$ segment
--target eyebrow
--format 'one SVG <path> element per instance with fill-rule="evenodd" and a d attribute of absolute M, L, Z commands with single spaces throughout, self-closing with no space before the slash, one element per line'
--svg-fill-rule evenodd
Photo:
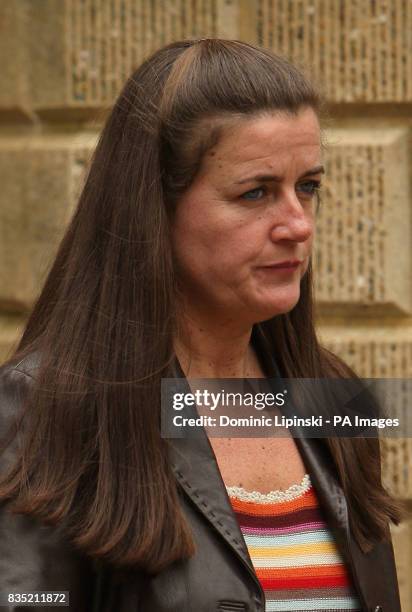
<path fill-rule="evenodd" d="M 267 175 L 259 174 L 261 175 L 256 175 L 234 182 L 237 184 L 241 184 L 253 181 L 259 182 L 262 181 L 267 181 L 282 182 L 283 178 L 275 175 Z M 313 168 L 307 171 L 299 177 L 299 180 L 308 176 L 309 176 L 321 173 L 324 174 L 326 169 L 322 165 Z"/>

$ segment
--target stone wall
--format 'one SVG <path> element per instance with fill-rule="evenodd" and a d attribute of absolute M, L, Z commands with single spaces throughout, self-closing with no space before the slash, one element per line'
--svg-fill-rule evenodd
<path fill-rule="evenodd" d="M 106 113 L 129 73 L 153 50 L 172 40 L 204 36 L 236 38 L 266 46 L 305 66 L 321 86 L 330 104 L 331 121 L 326 131 L 326 172 L 322 211 L 318 220 L 315 262 L 319 330 L 324 343 L 346 359 L 363 377 L 412 377 L 411 202 L 412 50 L 412 0 L 35 0 L 2 0 L 0 7 L 2 69 L 0 81 L 0 359 L 4 359 L 15 342 L 41 285 L 65 226 L 73 210 L 87 164 Z M 410 439 L 384 440 L 384 476 L 388 487 L 401 499 L 412 500 L 412 444 Z M 393 530 L 404 612 L 412 612 L 411 575 L 411 520 Z"/>

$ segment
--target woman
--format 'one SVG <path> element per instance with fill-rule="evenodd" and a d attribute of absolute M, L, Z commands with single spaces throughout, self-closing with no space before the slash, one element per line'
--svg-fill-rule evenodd
<path fill-rule="evenodd" d="M 127 81 L 102 131 L 78 205 L 14 356 L 2 367 L 0 404 L 3 429 L 10 428 L 10 443 L 3 455 L 0 591 L 69 591 L 72 610 L 153 611 L 265 610 L 279 610 L 356 609 L 394 612 L 400 609 L 389 522 L 399 523 L 401 510 L 381 485 L 378 439 L 219 439 L 206 437 L 168 440 L 160 436 L 160 382 L 165 377 L 221 378 L 240 377 L 346 377 L 355 375 L 342 361 L 319 345 L 313 325 L 311 255 L 317 194 L 322 173 L 319 119 L 323 115 L 320 97 L 302 73 L 284 59 L 242 42 L 203 38 L 172 43 L 150 56 Z M 305 483 L 295 501 L 308 493 L 306 476 L 310 477 L 312 498 L 339 561 L 315 586 L 285 587 L 281 570 L 276 581 L 264 585 L 243 531 L 233 486 L 266 493 Z M 342 584 L 332 577 L 338 565 Z M 17 603 L 8 603 L 8 610 L 19 609 Z"/>

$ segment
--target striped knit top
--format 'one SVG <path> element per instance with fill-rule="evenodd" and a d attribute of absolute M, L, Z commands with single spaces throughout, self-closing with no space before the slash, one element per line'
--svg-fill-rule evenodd
<path fill-rule="evenodd" d="M 361 604 L 356 594 L 343 558 L 339 551 L 319 505 L 319 501 L 311 482 L 309 474 L 306 474 L 300 484 L 291 486 L 285 491 L 276 491 L 266 494 L 246 491 L 238 487 L 226 487 L 230 501 L 236 516 L 258 578 L 264 591 L 266 600 L 266 612 L 315 611 L 361 611 Z"/>

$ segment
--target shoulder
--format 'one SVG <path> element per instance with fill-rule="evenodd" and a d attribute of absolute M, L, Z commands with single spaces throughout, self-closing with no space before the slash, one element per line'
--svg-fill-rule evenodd
<path fill-rule="evenodd" d="M 19 418 L 23 413 L 31 391 L 34 387 L 40 364 L 40 354 L 33 352 L 21 359 L 11 359 L 0 367 L 0 475 L 14 461 L 22 433 L 21 424 Z"/>
<path fill-rule="evenodd" d="M 9 361 L 0 366 L 0 404 L 4 406 L 4 402 L 6 399 L 10 401 L 22 399 L 22 394 L 27 392 L 34 385 L 40 365 L 40 352 L 33 352 L 21 359 Z"/>
<path fill-rule="evenodd" d="M 14 361 L 10 361 L 0 367 L 0 435 L 4 435 L 6 429 L 20 412 L 24 401 L 31 389 L 34 385 L 38 368 L 39 368 L 40 360 L 38 353 L 32 353 L 21 360 Z"/>
<path fill-rule="evenodd" d="M 22 381 L 22 377 L 28 379 L 35 379 L 39 368 L 41 360 L 40 351 L 34 351 L 21 358 L 17 358 L 8 361 L 4 364 L 0 366 L 0 381 L 7 380 Z"/>
<path fill-rule="evenodd" d="M 30 386 L 31 382 L 35 380 L 40 366 L 40 355 L 39 351 L 35 351 L 20 359 L 9 360 L 4 364 L 0 366 L 0 383 L 1 389 L 8 390 L 17 387 L 21 387 Z"/>

